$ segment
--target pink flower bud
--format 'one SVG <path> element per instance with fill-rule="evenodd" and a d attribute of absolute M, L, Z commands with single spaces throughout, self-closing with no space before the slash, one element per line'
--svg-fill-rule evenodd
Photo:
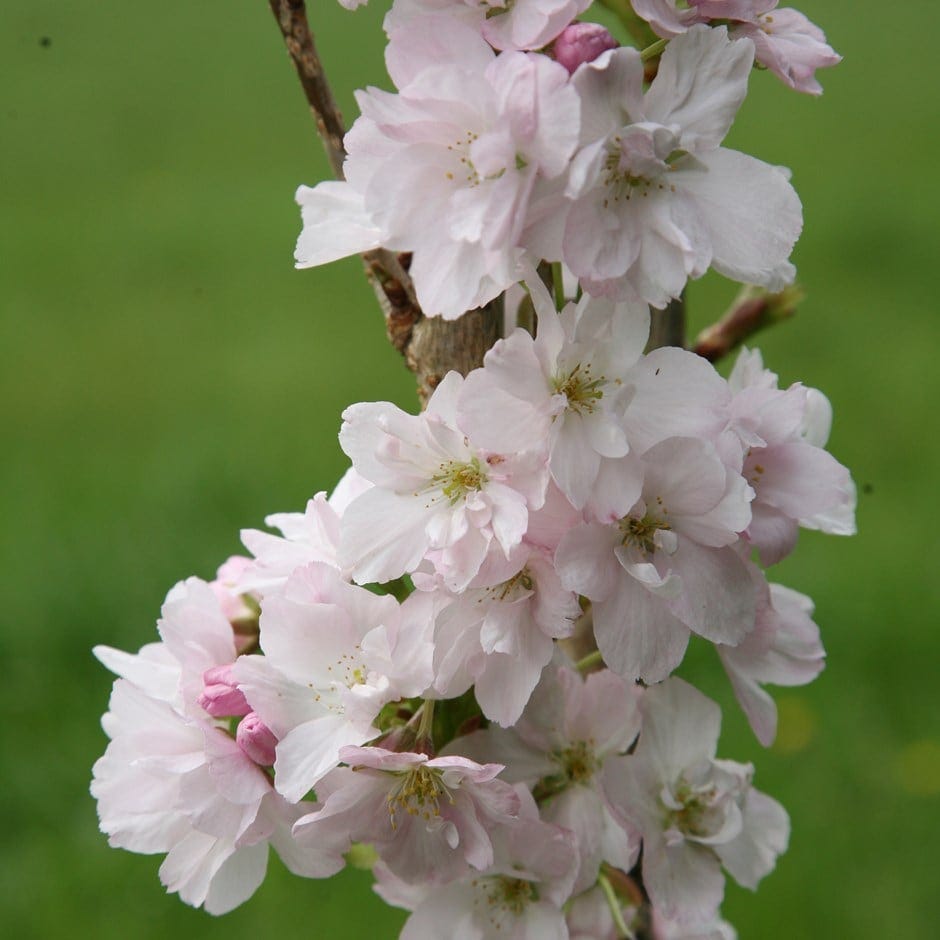
<path fill-rule="evenodd" d="M 211 667 L 203 674 L 204 688 L 197 701 L 200 706 L 210 715 L 217 718 L 246 715 L 251 711 L 250 707 L 242 692 L 238 689 L 231 675 L 232 664 Z"/>
<path fill-rule="evenodd" d="M 249 758 L 260 766 L 272 766 L 275 762 L 277 738 L 270 729 L 255 712 L 249 712 L 240 722 L 236 731 L 236 743 Z"/>
<path fill-rule="evenodd" d="M 553 47 L 554 58 L 572 75 L 581 63 L 593 61 L 605 51 L 619 46 L 617 40 L 601 24 L 576 22 L 566 27 L 555 40 Z"/>

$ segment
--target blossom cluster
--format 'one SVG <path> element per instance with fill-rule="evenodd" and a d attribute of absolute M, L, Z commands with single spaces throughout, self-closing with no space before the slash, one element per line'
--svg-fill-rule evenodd
<path fill-rule="evenodd" d="M 411 912 L 402 937 L 616 938 L 643 921 L 657 938 L 734 937 L 720 913 L 726 874 L 753 889 L 786 847 L 790 821 L 780 804 L 752 786 L 753 766 L 716 757 L 721 709 L 675 674 L 693 634 L 713 645 L 756 736 L 766 746 L 776 735 L 776 709 L 764 684 L 801 685 L 820 673 L 824 655 L 809 598 L 767 579 L 765 571 L 793 551 L 800 526 L 840 535 L 854 532 L 855 491 L 847 470 L 825 450 L 832 412 L 823 394 L 798 383 L 783 389 L 756 350 L 742 349 L 728 379 L 695 354 L 676 347 L 647 350 L 652 316 L 708 268 L 776 290 L 794 277 L 788 257 L 801 227 L 801 207 L 784 170 L 722 147 L 756 59 L 800 91 L 818 92 L 812 72 L 838 58 L 800 13 L 773 10 L 774 0 L 696 0 L 681 8 L 666 0 L 634 0 L 634 9 L 663 39 L 654 53 L 620 46 L 605 29 L 573 20 L 589 6 L 582 0 L 520 0 L 504 5 L 458 0 L 397 0 L 386 20 L 388 70 L 398 92 L 360 92 L 361 116 L 347 135 L 346 181 L 299 190 L 304 223 L 296 254 L 302 267 L 378 247 L 411 253 L 410 272 L 424 312 L 450 319 L 512 291 L 526 295 L 538 328 L 511 330 L 466 377 L 448 372 L 417 416 L 384 401 L 347 407 L 338 439 L 352 466 L 330 495 L 317 493 L 302 512 L 268 516 L 269 531 L 243 530 L 246 554 L 229 559 L 210 583 L 192 577 L 170 590 L 157 625 L 160 639 L 133 654 L 98 646 L 96 656 L 118 676 L 103 724 L 111 742 L 94 769 L 93 793 L 112 845 L 166 856 L 159 877 L 186 902 L 219 915 L 248 899 L 263 880 L 270 846 L 299 876 L 328 878 L 369 845 L 379 895 Z M 555 266 L 555 300 L 539 275 Z"/>

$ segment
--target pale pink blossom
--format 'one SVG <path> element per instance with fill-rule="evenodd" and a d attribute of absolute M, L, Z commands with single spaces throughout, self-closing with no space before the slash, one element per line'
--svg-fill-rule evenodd
<path fill-rule="evenodd" d="M 848 470 L 823 449 L 832 412 L 823 394 L 796 383 L 784 391 L 777 388 L 777 375 L 763 368 L 760 352 L 742 349 L 728 382 L 734 394 L 729 429 L 737 436 L 744 451 L 742 472 L 754 491 L 751 522 L 744 536 L 758 549 L 763 565 L 774 564 L 795 548 L 799 526 L 845 535 L 855 534 L 855 487 Z"/>
<path fill-rule="evenodd" d="M 505 765 L 504 779 L 527 784 L 539 798 L 542 819 L 571 831 L 577 839 L 578 872 L 573 889 L 577 894 L 594 884 L 602 861 L 628 872 L 635 864 L 639 848 L 639 835 L 614 822 L 604 804 L 598 783 L 607 759 L 627 752 L 640 730 L 640 688 L 606 669 L 583 677 L 570 666 L 556 664 L 546 670 L 519 721 L 511 728 L 490 728 L 456 740 L 448 747 L 451 752 L 467 754 L 476 760 L 495 760 Z"/>
<path fill-rule="evenodd" d="M 758 740 L 767 747 L 774 742 L 777 726 L 777 711 L 773 699 L 761 686 L 765 683 L 786 686 L 807 685 L 823 670 L 825 655 L 818 627 L 812 619 L 813 603 L 807 596 L 778 584 L 765 585 L 758 592 L 758 606 L 754 630 L 736 647 L 718 645 L 717 649 L 738 700 Z"/>
<path fill-rule="evenodd" d="M 341 558 L 359 583 L 388 581 L 415 570 L 427 556 L 452 590 L 462 590 L 475 577 L 491 548 L 507 557 L 525 535 L 529 510 L 543 503 L 548 473 L 536 455 L 488 453 L 476 447 L 456 425 L 457 400 L 464 379 L 451 371 L 437 387 L 422 415 L 409 415 L 390 403 L 361 403 L 346 409 L 339 442 L 360 474 L 375 485 L 352 503 L 343 516 Z"/>
<path fill-rule="evenodd" d="M 269 779 L 224 730 L 209 722 L 181 714 L 168 702 L 153 698 L 124 678 L 115 681 L 109 711 L 101 721 L 111 741 L 103 756 L 95 764 L 91 792 L 98 802 L 99 822 L 111 845 L 144 854 L 168 853 L 160 869 L 160 879 L 169 892 L 178 892 L 183 902 L 222 915 L 247 900 L 264 879 L 270 843 L 294 873 L 309 877 L 328 877 L 343 866 L 340 846 L 324 844 L 303 848 L 294 843 L 290 830 L 296 818 L 311 806 L 291 807 L 274 792 Z"/>
<path fill-rule="evenodd" d="M 233 673 L 252 708 L 277 739 L 275 781 L 276 790 L 293 803 L 302 798 L 330 770 L 339 763 L 339 750 L 346 745 L 364 743 L 380 733 L 372 724 L 383 704 L 406 695 L 419 695 L 430 682 L 430 644 L 424 656 L 401 657 L 392 676 L 383 670 L 395 668 L 388 661 L 389 648 L 394 650 L 400 636 L 402 617 L 398 602 L 389 595 L 380 596 L 344 581 L 336 570 L 328 565 L 313 563 L 294 572 L 280 593 L 264 598 L 261 617 L 261 645 L 265 655 L 240 657 Z M 415 643 L 410 632 L 403 641 L 406 645 Z"/>
<path fill-rule="evenodd" d="M 321 491 L 309 500 L 304 513 L 278 513 L 267 516 L 265 521 L 268 526 L 282 530 L 280 536 L 253 529 L 243 529 L 241 535 L 242 541 L 255 558 L 241 570 L 237 583 L 240 590 L 264 594 L 280 589 L 293 570 L 313 562 L 323 562 L 339 569 L 338 555 L 340 535 L 340 520 L 345 509 L 354 498 L 367 490 L 371 485 L 350 468 L 341 479 L 330 496 Z"/>
<path fill-rule="evenodd" d="M 824 32 L 796 9 L 777 9 L 778 0 L 690 0 L 681 9 L 675 0 L 630 0 L 638 15 L 649 22 L 656 34 L 664 38 L 673 38 L 695 24 L 719 21 L 727 23 L 731 39 L 748 38 L 755 44 L 757 62 L 777 75 L 784 83 L 798 91 L 818 95 L 823 91 L 815 76 L 815 70 L 839 64 L 841 57 L 827 44 Z"/>
<path fill-rule="evenodd" d="M 564 68 L 545 56 L 509 51 L 496 57 L 472 27 L 434 19 L 434 48 L 446 50 L 447 63 L 421 62 L 426 47 L 408 30 L 395 31 L 389 51 L 389 66 L 400 91 L 396 96 L 373 89 L 358 94 L 362 115 L 347 135 L 346 183 L 330 183 L 297 193 L 304 206 L 304 229 L 295 255 L 299 268 L 316 265 L 381 244 L 392 250 L 413 252 L 409 271 L 424 313 L 452 318 L 489 302 L 521 278 L 520 264 L 527 259 L 521 240 L 542 182 L 559 178 L 567 169 L 578 140 L 579 100 Z"/>
<path fill-rule="evenodd" d="M 517 815 L 520 801 L 512 787 L 497 777 L 503 766 L 496 764 L 481 765 L 457 756 L 429 758 L 426 754 L 388 751 L 380 747 L 343 747 L 339 757 L 347 765 L 332 772 L 317 789 L 323 807 L 297 821 L 293 832 L 302 845 L 333 844 L 343 839 L 373 844 L 383 861 L 396 876 L 409 883 L 438 884 L 454 880 L 470 869 L 485 871 L 495 861 L 490 833 Z"/>
<path fill-rule="evenodd" d="M 538 316 L 538 332 L 535 338 L 520 328 L 487 352 L 483 368 L 472 371 L 465 381 L 458 402 L 458 424 L 479 445 L 495 452 L 546 452 L 552 477 L 576 509 L 584 506 L 596 482 L 603 457 L 623 457 L 630 449 L 622 418 L 635 393 L 626 376 L 640 358 L 649 335 L 649 311 L 645 304 L 618 303 L 585 295 L 578 304 L 570 303 L 558 315 L 540 280 L 533 275 L 528 283 Z"/>
<path fill-rule="evenodd" d="M 607 664 L 622 676 L 656 682 L 666 677 L 682 660 L 691 630 L 711 641 L 735 645 L 754 627 L 756 597 L 750 575 L 735 546 L 750 520 L 749 502 L 753 494 L 741 476 L 725 466 L 712 446 L 700 439 L 676 437 L 657 443 L 639 458 L 624 458 L 618 474 L 603 486 L 605 513 L 565 534 L 554 557 L 563 585 L 593 600 L 595 638 Z"/>
<path fill-rule="evenodd" d="M 688 278 L 699 278 L 710 266 L 732 279 L 780 290 L 795 274 L 787 259 L 802 227 L 800 203 L 783 170 L 720 146 L 744 98 L 753 57 L 753 45 L 729 41 L 726 29 L 695 26 L 668 44 L 656 78 L 644 94 L 642 61 L 636 49 L 618 48 L 581 67 L 571 79 L 582 98 L 582 148 L 572 162 L 566 193 L 574 201 L 567 218 L 563 242 L 564 260 L 591 292 L 623 294 L 627 290 L 659 308 L 680 294 Z"/>
<path fill-rule="evenodd" d="M 568 933 L 562 906 L 570 895 L 577 857 L 568 831 L 539 820 L 537 808 L 530 794 L 523 787 L 516 787 L 520 803 L 518 815 L 492 831 L 494 862 L 485 872 L 472 874 L 443 886 L 429 885 L 411 886 L 403 882 L 381 863 L 376 866 L 377 892 L 389 903 L 413 911 L 400 936 L 402 940 L 425 940 L 432 937 L 457 937 L 468 940 L 567 940 Z"/>
<path fill-rule="evenodd" d="M 417 30 L 426 30 L 421 36 L 421 46 L 432 45 L 440 32 L 435 25 L 456 20 L 478 31 L 491 46 L 499 50 L 539 50 L 547 45 L 590 5 L 590 0 L 396 0 L 385 20 L 384 27 L 390 38 L 394 39 L 406 31 L 413 34 Z"/>
<path fill-rule="evenodd" d="M 460 594 L 444 597 L 443 604 L 435 619 L 435 690 L 445 698 L 460 696 L 473 684 L 475 697 L 485 717 L 505 727 L 516 723 L 555 649 L 554 639 L 569 636 L 581 611 L 576 594 L 563 589 L 547 552 L 523 542 L 506 560 L 500 553 L 492 555 L 476 578 Z"/>
<path fill-rule="evenodd" d="M 753 888 L 775 866 L 776 858 L 787 846 L 789 827 L 788 815 L 776 801 L 751 787 L 752 766 L 715 758 L 721 718 L 719 707 L 682 680 L 672 678 L 647 690 L 642 703 L 643 724 L 639 742 L 633 754 L 609 760 L 604 769 L 601 782 L 611 811 L 620 822 L 643 832 L 642 878 L 652 902 L 664 918 L 695 926 L 715 920 L 724 892 L 722 866 L 743 886 Z"/>

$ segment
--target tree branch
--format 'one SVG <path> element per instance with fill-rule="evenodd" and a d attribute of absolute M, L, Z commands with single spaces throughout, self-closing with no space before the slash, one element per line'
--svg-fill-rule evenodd
<path fill-rule="evenodd" d="M 439 317 L 425 317 L 417 301 L 413 284 L 407 272 L 410 256 L 399 256 L 382 248 L 362 254 L 365 270 L 382 310 L 389 340 L 402 355 L 418 380 L 418 394 L 423 406 L 447 371 L 455 370 L 463 374 L 481 365 L 485 353 L 502 333 L 502 302 L 498 301 L 466 314 L 458 320 L 446 321 Z M 308 22 L 304 0 L 269 0 L 269 5 L 277 21 L 316 124 L 334 174 L 339 180 L 344 178 L 343 166 L 346 154 L 343 141 L 345 134 L 344 123 L 325 75 Z"/>
<path fill-rule="evenodd" d="M 647 351 L 667 346 L 676 346 L 681 348 L 685 347 L 686 317 L 685 297 L 684 292 L 678 300 L 673 300 L 662 310 L 652 309 L 651 314 L 650 336 L 647 346 Z"/>
<path fill-rule="evenodd" d="M 692 348 L 694 352 L 712 362 L 718 361 L 758 331 L 793 316 L 804 295 L 799 285 L 793 285 L 775 295 L 755 286 L 745 286 L 719 321 L 708 327 L 699 334 Z"/>

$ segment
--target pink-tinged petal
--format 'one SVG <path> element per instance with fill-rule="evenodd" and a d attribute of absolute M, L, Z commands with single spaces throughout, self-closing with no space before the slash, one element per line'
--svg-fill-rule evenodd
<path fill-rule="evenodd" d="M 628 121 L 644 120 L 643 91 L 644 67 L 638 51 L 626 46 L 602 54 L 591 62 L 583 64 L 571 79 L 582 100 L 582 113 L 581 142 L 586 145 L 605 139 Z"/>
<path fill-rule="evenodd" d="M 715 918 L 724 895 L 724 879 L 718 859 L 709 848 L 684 841 L 674 846 L 669 846 L 660 838 L 644 838 L 643 851 L 643 870 L 644 884 L 655 907 L 667 917 L 693 923 L 708 921 Z"/>
<path fill-rule="evenodd" d="M 657 75 L 645 97 L 646 118 L 664 125 L 676 124 L 681 128 L 681 148 L 696 154 L 719 147 L 747 93 L 747 84 L 754 56 L 753 47 L 748 44 L 730 41 L 725 27 L 712 28 L 698 24 L 669 43 L 661 58 Z"/>
<path fill-rule="evenodd" d="M 752 517 L 745 536 L 758 550 L 761 562 L 766 567 L 776 564 L 791 553 L 795 547 L 798 539 L 799 527 L 797 521 L 789 517 L 779 510 L 756 501 L 752 505 Z"/>
<path fill-rule="evenodd" d="M 312 267 L 377 248 L 382 244 L 384 235 L 364 206 L 362 196 L 346 182 L 322 182 L 315 188 L 300 186 L 294 197 L 301 208 L 303 227 L 295 250 L 296 268 Z"/>
<path fill-rule="evenodd" d="M 576 508 L 583 508 L 589 497 L 601 462 L 601 457 L 591 445 L 587 433 L 587 424 L 579 414 L 566 414 L 556 419 L 562 423 L 555 439 L 550 458 L 550 467 L 552 476 L 559 488 Z"/>
<path fill-rule="evenodd" d="M 698 155 L 695 163 L 682 164 L 682 172 L 674 173 L 674 184 L 693 198 L 696 209 L 709 235 L 712 253 L 712 266 L 720 273 L 734 280 L 780 290 L 787 283 L 786 276 L 781 280 L 781 271 L 802 229 L 802 210 L 800 201 L 783 170 L 736 151 L 721 149 Z"/>
<path fill-rule="evenodd" d="M 328 713 L 325 705 L 318 701 L 317 693 L 306 684 L 292 681 L 269 662 L 267 657 L 253 655 L 240 657 L 235 668 L 234 675 L 251 706 L 279 738 L 285 736 L 293 727 L 322 717 Z"/>
<path fill-rule="evenodd" d="M 647 450 L 643 458 L 647 468 L 644 484 L 644 497 L 648 506 L 663 505 L 675 526 L 681 526 L 685 516 L 699 517 L 712 510 L 721 500 L 725 493 L 727 474 L 713 447 L 706 441 L 689 437 L 670 437 Z"/>
<path fill-rule="evenodd" d="M 206 900 L 212 881 L 228 857 L 236 851 L 231 841 L 219 839 L 204 833 L 193 830 L 171 848 L 159 869 L 160 880 L 169 893 L 178 892 L 181 900 L 194 907 L 201 906 Z M 248 850 L 249 857 L 255 857 L 263 850 L 266 857 L 267 847 L 258 845 Z M 238 898 L 232 906 L 236 906 L 248 897 Z"/>
<path fill-rule="evenodd" d="M 677 7 L 675 0 L 631 0 L 631 4 L 637 15 L 650 24 L 656 35 L 666 39 L 670 39 L 686 31 L 692 23 L 702 22 L 703 18 L 698 17 L 694 8 L 680 11 Z"/>
<path fill-rule="evenodd" d="M 565 788 L 562 792 L 545 803 L 542 809 L 543 820 L 563 828 L 574 834 L 580 862 L 579 870 L 571 893 L 578 894 L 596 882 L 602 855 L 601 851 L 604 825 L 603 805 L 597 792 L 591 787 L 580 785 L 572 785 Z"/>
<path fill-rule="evenodd" d="M 564 534 L 572 529 L 583 521 L 583 514 L 573 507 L 554 482 L 550 480 L 546 491 L 545 502 L 542 507 L 529 513 L 529 523 L 525 538 L 527 542 L 545 549 L 550 552 L 554 552 Z"/>
<path fill-rule="evenodd" d="M 640 730 L 641 718 L 639 704 L 642 694 L 640 687 L 609 670 L 602 670 L 585 676 L 583 682 L 568 670 L 558 670 L 567 692 L 566 699 L 572 702 L 566 709 L 566 733 L 571 741 L 592 741 L 596 755 L 603 756 L 625 752 L 633 742 Z M 576 682 L 580 685 L 581 703 L 576 706 L 570 694 Z"/>
<path fill-rule="evenodd" d="M 150 696 L 161 701 L 172 702 L 176 700 L 179 691 L 180 665 L 163 643 L 151 643 L 141 648 L 138 654 L 132 654 L 103 645 L 95 646 L 92 652 L 99 661 L 112 672 L 124 678 Z"/>
<path fill-rule="evenodd" d="M 525 499 L 519 492 L 507 486 L 491 481 L 485 490 L 493 505 L 492 529 L 495 536 L 507 556 L 514 547 L 520 543 L 526 531 L 528 519 L 528 512 Z"/>
<path fill-rule="evenodd" d="M 644 242 L 641 236 L 642 222 L 633 215 L 620 213 L 605 205 L 605 189 L 597 187 L 573 203 L 567 217 L 562 247 L 564 261 L 577 276 L 595 281 L 603 281 L 623 277 L 638 258 Z"/>
<path fill-rule="evenodd" d="M 640 497 L 645 469 L 644 463 L 631 454 L 621 458 L 605 459 L 600 462 L 587 505 L 589 515 L 601 523 L 612 524 L 627 516 Z"/>
<path fill-rule="evenodd" d="M 777 857 L 788 848 L 790 825 L 788 815 L 782 806 L 775 800 L 763 793 L 752 789 L 747 793 L 744 806 L 744 824 L 742 832 L 735 840 L 714 848 L 723 865 L 739 884 L 755 891 L 759 881 L 775 867 Z"/>
<path fill-rule="evenodd" d="M 630 372 L 626 381 L 634 387 L 635 393 L 624 419 L 628 439 L 636 452 L 643 452 L 664 438 L 680 436 L 711 438 L 719 434 L 727 422 L 727 411 L 731 401 L 731 393 L 726 383 L 709 362 L 693 354 L 671 346 L 654 351 L 643 358 Z"/>
<path fill-rule="evenodd" d="M 621 568 L 612 551 L 619 540 L 619 532 L 613 527 L 592 523 L 578 526 L 567 533 L 561 540 L 555 555 L 555 564 L 563 586 L 568 590 L 575 591 L 596 601 L 603 600 L 616 589 L 621 577 Z"/>
<path fill-rule="evenodd" d="M 344 564 L 351 565 L 354 577 L 358 583 L 384 582 L 394 579 L 417 568 L 428 548 L 426 527 L 439 509 L 431 496 L 401 495 L 376 488 L 365 493 L 351 504 L 343 518 L 343 535 L 340 556 Z"/>
<path fill-rule="evenodd" d="M 607 599 L 594 605 L 594 630 L 598 646 L 608 666 L 614 671 L 628 679 L 640 678 L 649 683 L 661 682 L 681 663 L 689 638 L 689 628 L 670 612 L 666 602 L 656 597 L 631 578 L 625 577 Z"/>
<path fill-rule="evenodd" d="M 526 638 L 526 649 L 519 657 L 498 653 L 487 656 L 485 670 L 478 678 L 475 685 L 475 694 L 485 716 L 505 728 L 516 724 L 540 677 L 543 668 L 551 659 L 553 648 L 552 640 L 537 630 L 528 630 Z"/>
<path fill-rule="evenodd" d="M 718 705 L 686 682 L 675 677 L 646 691 L 642 703 L 643 719 L 641 742 L 638 746 L 651 762 L 658 780 L 673 782 L 684 769 L 714 759 L 721 726 L 721 711 Z"/>
<path fill-rule="evenodd" d="M 481 37 L 479 30 L 448 15 L 427 14 L 410 18 L 406 24 L 390 28 L 387 21 L 386 26 L 390 41 L 385 53 L 385 62 L 389 75 L 397 88 L 404 89 L 426 68 L 436 65 L 447 65 L 468 71 L 482 73 L 494 58 L 493 51 Z"/>
<path fill-rule="evenodd" d="M 339 764 L 339 749 L 345 746 L 361 744 L 378 734 L 376 729 L 370 728 L 364 731 L 353 726 L 344 718 L 339 716 L 329 716 L 310 721 L 293 729 L 277 744 L 277 759 L 275 763 L 275 789 L 290 802 L 298 802 L 312 789 L 323 776 Z"/>
<path fill-rule="evenodd" d="M 755 587 L 744 563 L 733 548 L 704 548 L 688 540 L 684 540 L 672 560 L 683 582 L 683 593 L 669 604 L 672 613 L 697 634 L 716 642 L 736 645 L 754 628 L 756 605 Z"/>
<path fill-rule="evenodd" d="M 523 400 L 495 383 L 485 370 L 477 370 L 467 377 L 461 399 L 459 424 L 475 445 L 495 453 L 510 453 L 544 448 L 550 424 L 549 415 L 529 401 Z M 543 401 L 547 401 L 548 395 L 543 393 Z"/>
<path fill-rule="evenodd" d="M 834 66 L 840 62 L 842 57 L 827 44 L 825 35 L 821 29 L 806 18 L 804 14 L 794 9 L 776 9 L 771 16 L 760 17 L 757 24 L 735 24 L 731 34 L 736 38 L 740 35 L 752 40 L 755 44 L 757 61 L 778 76 L 784 83 L 798 91 L 815 95 L 822 94 L 822 88 L 815 76 L 816 69 Z"/>
<path fill-rule="evenodd" d="M 240 848 L 226 859 L 212 880 L 203 905 L 207 912 L 217 916 L 228 913 L 250 898 L 264 880 L 267 865 L 268 847 L 266 841 L 254 845 Z"/>
<path fill-rule="evenodd" d="M 316 878 L 330 877 L 346 865 L 342 854 L 349 849 L 349 839 L 342 837 L 332 840 L 321 838 L 316 845 L 301 845 L 292 834 L 292 825 L 316 804 L 304 803 L 289 805 L 273 792 L 262 805 L 262 811 L 272 817 L 273 823 L 270 842 L 289 871 L 301 877 Z"/>
<path fill-rule="evenodd" d="M 637 862 L 641 843 L 641 835 L 639 831 L 629 826 L 623 826 L 615 820 L 606 805 L 603 808 L 604 826 L 601 841 L 601 851 L 603 860 L 625 872 L 629 872 Z"/>
<path fill-rule="evenodd" d="M 777 445 L 762 452 L 756 452 L 746 465 L 746 473 L 754 476 L 759 500 L 782 511 L 792 518 L 811 517 L 851 501 L 851 479 L 847 469 L 826 451 L 803 442 L 794 441 Z M 757 474 L 755 464 L 760 463 L 761 473 Z"/>

